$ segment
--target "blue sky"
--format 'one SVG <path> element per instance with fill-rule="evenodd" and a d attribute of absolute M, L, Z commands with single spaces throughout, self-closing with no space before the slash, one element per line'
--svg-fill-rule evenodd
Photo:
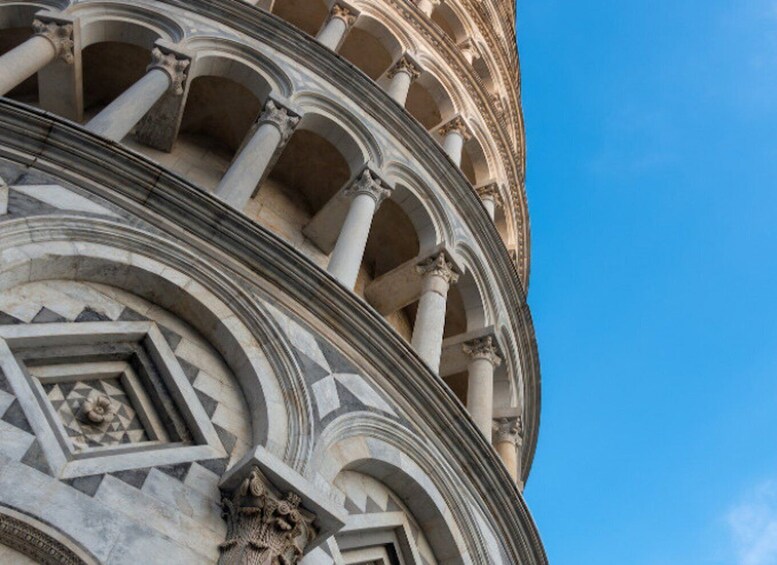
<path fill-rule="evenodd" d="M 533 237 L 533 265 L 530 293 L 542 360 L 543 404 L 539 447 L 526 494 L 553 565 L 777 565 L 777 0 L 518 0 L 518 22 L 528 146 L 528 186 Z"/>

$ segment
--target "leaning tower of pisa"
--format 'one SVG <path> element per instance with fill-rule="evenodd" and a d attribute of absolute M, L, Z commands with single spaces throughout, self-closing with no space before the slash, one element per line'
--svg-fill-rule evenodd
<path fill-rule="evenodd" d="M 504 0 L 0 0 L 0 563 L 325 565 L 546 564 L 543 546 L 522 495 L 537 444 L 540 407 L 539 363 L 528 305 L 529 225 L 524 186 L 524 132 L 520 101 L 514 2 Z"/>

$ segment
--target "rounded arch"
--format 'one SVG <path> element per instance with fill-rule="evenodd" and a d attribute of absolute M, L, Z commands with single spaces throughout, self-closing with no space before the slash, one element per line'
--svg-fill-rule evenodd
<path fill-rule="evenodd" d="M 428 131 L 435 127 L 452 119 L 457 114 L 457 106 L 449 90 L 438 77 L 438 71 L 432 62 L 431 68 L 423 66 L 424 70 L 417 80 L 413 82 L 409 91 L 405 107 L 409 113 L 415 117 Z"/>
<path fill-rule="evenodd" d="M 430 251 L 439 245 L 450 243 L 453 239 L 453 229 L 441 204 L 437 198 L 433 197 L 434 191 L 407 165 L 397 162 L 389 162 L 384 168 L 384 175 L 387 182 L 395 188 L 391 199 L 401 206 L 412 222 L 419 240 L 420 253 Z"/>
<path fill-rule="evenodd" d="M 489 148 L 486 144 L 492 138 L 477 121 L 472 120 L 469 124 L 473 131 L 473 135 L 464 143 L 460 168 L 473 186 L 478 186 L 483 184 L 495 176 L 492 170 L 493 159 L 490 155 Z"/>
<path fill-rule="evenodd" d="M 0 291 L 25 283 L 52 279 L 73 280 L 106 284 L 134 294 L 173 313 L 202 334 L 223 358 L 236 377 L 251 412 L 255 417 L 251 423 L 254 444 L 264 445 L 277 456 L 298 467 L 309 456 L 312 431 L 310 400 L 300 370 L 282 333 L 253 297 L 220 271 L 219 267 L 164 238 L 114 222 L 66 215 L 56 215 L 11 221 L 0 225 Z"/>
<path fill-rule="evenodd" d="M 375 137 L 359 119 L 349 111 L 331 100 L 313 92 L 300 92 L 293 97 L 292 101 L 299 109 L 303 117 L 298 126 L 296 131 L 310 131 L 322 137 L 336 147 L 346 160 L 353 175 L 360 171 L 364 164 L 369 162 L 380 168 L 383 161 L 383 152 Z"/>
<path fill-rule="evenodd" d="M 274 15 L 286 21 L 311 36 L 315 36 L 318 31 L 326 20 L 329 13 L 329 2 L 322 0 L 283 0 L 279 1 L 275 1 L 271 11 Z M 260 6 L 265 8 L 271 3 L 266 0 L 261 0 Z"/>
<path fill-rule="evenodd" d="M 0 544 L 12 549 L 36 563 L 55 563 L 69 565 L 99 565 L 99 560 L 64 532 L 44 521 L 4 505 L 0 505 Z"/>
<path fill-rule="evenodd" d="M 471 28 L 465 14 L 459 10 L 459 8 L 449 1 L 443 1 L 437 6 L 432 15 L 432 19 L 440 28 L 456 45 L 471 36 Z"/>
<path fill-rule="evenodd" d="M 82 49 L 98 43 L 111 42 L 127 43 L 148 49 L 152 48 L 154 41 L 161 38 L 176 44 L 182 40 L 185 34 L 184 29 L 175 21 L 162 13 L 138 6 L 124 7 L 120 4 L 97 2 L 99 3 L 76 4 L 70 8 L 69 13 L 80 18 L 81 39 Z"/>
<path fill-rule="evenodd" d="M 338 50 L 339 54 L 360 69 L 373 80 L 377 80 L 408 48 L 408 44 L 403 44 L 395 31 L 389 28 L 386 22 L 370 15 L 362 13 L 351 28 Z"/>
<path fill-rule="evenodd" d="M 463 490 L 457 488 L 459 478 L 442 457 L 410 431 L 393 420 L 377 414 L 356 411 L 337 418 L 322 432 L 308 468 L 308 474 L 318 473 L 321 478 L 331 485 L 341 471 L 356 471 L 382 482 L 396 493 L 421 525 L 439 563 L 448 565 L 472 563 L 471 548 L 477 545 L 464 536 L 476 535 L 472 526 L 476 523 L 469 506 L 462 496 Z"/>
<path fill-rule="evenodd" d="M 454 247 L 454 252 L 464 271 L 455 287 L 461 296 L 464 308 L 466 321 L 466 331 L 470 332 L 493 324 L 495 319 L 495 308 L 483 290 L 489 288 L 485 273 L 487 271 L 475 252 L 466 241 L 458 241 Z"/>
<path fill-rule="evenodd" d="M 188 73 L 190 80 L 202 76 L 217 76 L 229 79 L 247 88 L 260 100 L 264 100 L 270 92 L 286 98 L 290 97 L 293 89 L 292 82 L 282 67 L 263 54 L 247 48 L 243 44 L 227 39 L 205 36 L 195 36 L 184 41 L 183 46 L 195 54 L 195 59 Z"/>

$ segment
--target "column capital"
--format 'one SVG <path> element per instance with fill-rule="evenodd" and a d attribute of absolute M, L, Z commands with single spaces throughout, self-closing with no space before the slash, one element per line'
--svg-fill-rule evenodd
<path fill-rule="evenodd" d="M 56 56 L 62 59 L 69 64 L 74 63 L 74 50 L 75 46 L 74 35 L 74 19 L 49 12 L 38 12 L 35 16 L 32 25 L 34 35 L 44 37 L 50 41 L 54 47 L 56 52 Z"/>
<path fill-rule="evenodd" d="M 300 117 L 288 108 L 272 98 L 268 98 L 263 110 L 257 121 L 259 125 L 266 123 L 274 125 L 280 131 L 283 142 L 287 141 L 300 121 Z"/>
<path fill-rule="evenodd" d="M 302 497 L 292 491 L 281 494 L 276 492 L 258 466 L 254 465 L 235 489 L 224 493 L 222 500 L 222 515 L 227 523 L 227 533 L 225 541 L 219 545 L 219 565 L 246 565 L 254 563 L 279 563 L 296 564 L 301 558 L 305 548 L 318 533 L 313 525 L 315 516 L 301 508 Z"/>
<path fill-rule="evenodd" d="M 479 55 L 479 53 L 477 45 L 473 39 L 468 37 L 462 41 L 457 45 L 462 52 L 467 52 L 471 55 L 473 59 Z"/>
<path fill-rule="evenodd" d="M 510 417 L 505 417 L 494 419 L 492 428 L 493 434 L 493 441 L 495 444 L 502 443 L 511 443 L 517 447 L 522 443 L 523 429 L 522 420 L 521 416 L 514 416 Z"/>
<path fill-rule="evenodd" d="M 455 117 L 438 129 L 439 135 L 445 136 L 454 132 L 459 133 L 463 139 L 467 140 L 471 138 L 472 134 L 463 116 L 460 115 Z"/>
<path fill-rule="evenodd" d="M 162 43 L 157 41 L 152 51 L 152 63 L 147 67 L 147 71 L 154 69 L 160 69 L 167 73 L 171 81 L 170 91 L 180 97 L 184 92 L 184 86 L 188 77 L 188 73 L 191 62 L 191 56 Z"/>
<path fill-rule="evenodd" d="M 455 270 L 454 264 L 447 258 L 443 251 L 436 256 L 428 259 L 416 266 L 416 271 L 425 278 L 435 276 L 442 278 L 448 284 L 454 284 L 458 281 L 459 275 Z"/>
<path fill-rule="evenodd" d="M 475 188 L 476 193 L 482 200 L 489 199 L 493 201 L 497 207 L 503 206 L 503 199 L 502 199 L 499 185 L 495 182 L 484 185 Z"/>
<path fill-rule="evenodd" d="M 376 208 L 388 197 L 391 195 L 392 189 L 386 185 L 378 175 L 368 168 L 365 168 L 361 174 L 343 191 L 344 195 L 352 198 L 362 194 L 369 196 L 375 200 Z"/>
<path fill-rule="evenodd" d="M 328 20 L 339 19 L 343 21 L 347 27 L 349 27 L 354 24 L 358 15 L 356 11 L 349 7 L 341 3 L 337 3 L 332 6 Z"/>
<path fill-rule="evenodd" d="M 489 336 L 465 342 L 462 346 L 462 351 L 473 360 L 483 359 L 489 361 L 494 367 L 498 367 L 503 362 L 499 354 L 499 350 L 493 337 Z"/>
<path fill-rule="evenodd" d="M 403 72 L 410 76 L 411 81 L 415 81 L 421 74 L 422 70 L 418 64 L 413 59 L 410 55 L 404 54 L 389 70 L 387 74 L 389 80 L 399 73 Z"/>

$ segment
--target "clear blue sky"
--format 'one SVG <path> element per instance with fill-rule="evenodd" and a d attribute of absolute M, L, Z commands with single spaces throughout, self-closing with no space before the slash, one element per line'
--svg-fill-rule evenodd
<path fill-rule="evenodd" d="M 543 403 L 539 447 L 526 494 L 553 565 L 777 565 L 777 0 L 518 0 L 518 24 L 528 145 L 528 188 L 533 237 L 533 264 L 530 294 L 542 361 Z"/>

